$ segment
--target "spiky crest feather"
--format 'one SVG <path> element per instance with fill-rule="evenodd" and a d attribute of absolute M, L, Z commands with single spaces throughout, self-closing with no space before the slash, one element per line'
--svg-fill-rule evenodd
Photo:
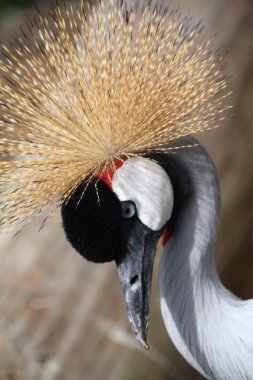
<path fill-rule="evenodd" d="M 82 0 L 75 3 L 55 5 L 50 17 L 44 16 L 38 11 L 37 19 L 29 22 L 26 32 L 17 36 L 16 47 L 2 46 L 0 105 L 0 199 L 2 229 L 7 230 L 14 224 L 30 219 L 48 205 L 58 206 L 68 199 L 81 181 L 112 164 L 115 159 L 143 154 L 148 151 L 162 150 L 164 145 L 177 138 L 216 126 L 223 117 L 225 108 L 224 101 L 228 94 L 227 86 L 222 67 L 222 59 L 210 48 L 210 42 L 202 43 L 199 36 L 202 30 L 202 24 L 194 25 L 190 17 L 182 15 L 178 10 L 169 10 L 158 0 L 147 2 L 107 0 L 91 6 Z"/>

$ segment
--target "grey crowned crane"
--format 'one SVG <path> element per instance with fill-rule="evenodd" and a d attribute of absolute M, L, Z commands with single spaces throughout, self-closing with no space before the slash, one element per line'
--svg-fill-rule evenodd
<path fill-rule="evenodd" d="M 150 295 L 152 272 L 157 242 L 163 235 L 164 249 L 159 268 L 159 283 L 161 310 L 168 333 L 179 351 L 189 363 L 207 378 L 221 380 L 253 380 L 253 301 L 241 301 L 222 286 L 217 273 L 214 259 L 216 234 L 220 208 L 220 192 L 215 168 L 206 152 L 191 135 L 217 126 L 229 107 L 226 99 L 229 94 L 222 58 L 209 41 L 202 41 L 202 23 L 195 24 L 192 18 L 168 7 L 160 0 L 144 1 L 107 0 L 92 5 L 82 0 L 77 2 L 56 4 L 48 15 L 37 14 L 16 37 L 14 46 L 2 45 L 0 80 L 1 133 L 0 150 L 1 232 L 7 231 L 15 224 L 29 222 L 46 208 L 50 217 L 56 207 L 61 207 L 64 231 L 72 246 L 85 258 L 94 262 L 115 261 L 124 293 L 130 324 L 138 339 L 145 348 L 149 319 Z"/>

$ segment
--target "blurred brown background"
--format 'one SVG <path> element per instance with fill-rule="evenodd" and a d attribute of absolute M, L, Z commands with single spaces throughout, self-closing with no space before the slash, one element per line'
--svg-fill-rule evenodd
<path fill-rule="evenodd" d="M 97 265 L 86 262 L 74 252 L 66 241 L 62 230 L 60 216 L 56 216 L 42 232 L 37 233 L 38 226 L 31 226 L 15 239 L 8 236 L 0 236 L 0 380 L 98 380 L 102 379 L 119 380 L 178 380 L 203 379 L 200 375 L 188 365 L 175 350 L 165 330 L 160 313 L 157 295 L 156 274 L 153 283 L 152 311 L 149 338 L 150 350 L 146 352 L 137 343 L 129 327 L 121 290 L 114 264 Z M 222 128 L 200 135 L 200 140 L 207 148 L 217 166 L 221 184 L 223 206 L 218 241 L 217 261 L 223 281 L 230 289 L 242 298 L 253 298 L 253 225 L 253 19 L 253 0 L 181 0 L 182 8 L 186 7 L 205 21 L 208 31 L 212 34 L 218 32 L 220 44 L 226 52 L 234 99 L 233 117 L 228 119 Z M 12 28 L 23 21 L 23 0 L 0 3 L 1 32 L 2 38 L 7 39 Z"/>

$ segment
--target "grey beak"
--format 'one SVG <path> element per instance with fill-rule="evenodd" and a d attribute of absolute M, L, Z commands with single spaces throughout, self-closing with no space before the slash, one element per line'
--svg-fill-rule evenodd
<path fill-rule="evenodd" d="M 143 225 L 140 221 L 137 220 L 122 229 L 122 236 L 123 242 L 120 256 L 116 261 L 118 271 L 121 284 L 124 294 L 129 321 L 138 341 L 140 342 L 143 347 L 147 349 L 149 348 L 146 342 L 149 324 L 151 290 L 153 267 L 157 243 L 161 233 L 152 231 Z"/>

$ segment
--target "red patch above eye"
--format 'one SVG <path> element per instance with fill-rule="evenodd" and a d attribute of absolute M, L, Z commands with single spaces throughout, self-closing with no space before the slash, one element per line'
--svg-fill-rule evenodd
<path fill-rule="evenodd" d="M 101 180 L 111 189 L 112 189 L 112 183 L 113 177 L 116 171 L 117 170 L 122 166 L 127 159 L 128 158 L 123 158 L 120 160 L 116 160 L 113 165 L 112 165 L 105 170 L 106 171 L 97 172 L 96 174 L 99 178 Z"/>
<path fill-rule="evenodd" d="M 162 237 L 162 244 L 164 248 L 167 243 L 171 235 L 171 230 L 167 229 L 163 232 Z"/>

